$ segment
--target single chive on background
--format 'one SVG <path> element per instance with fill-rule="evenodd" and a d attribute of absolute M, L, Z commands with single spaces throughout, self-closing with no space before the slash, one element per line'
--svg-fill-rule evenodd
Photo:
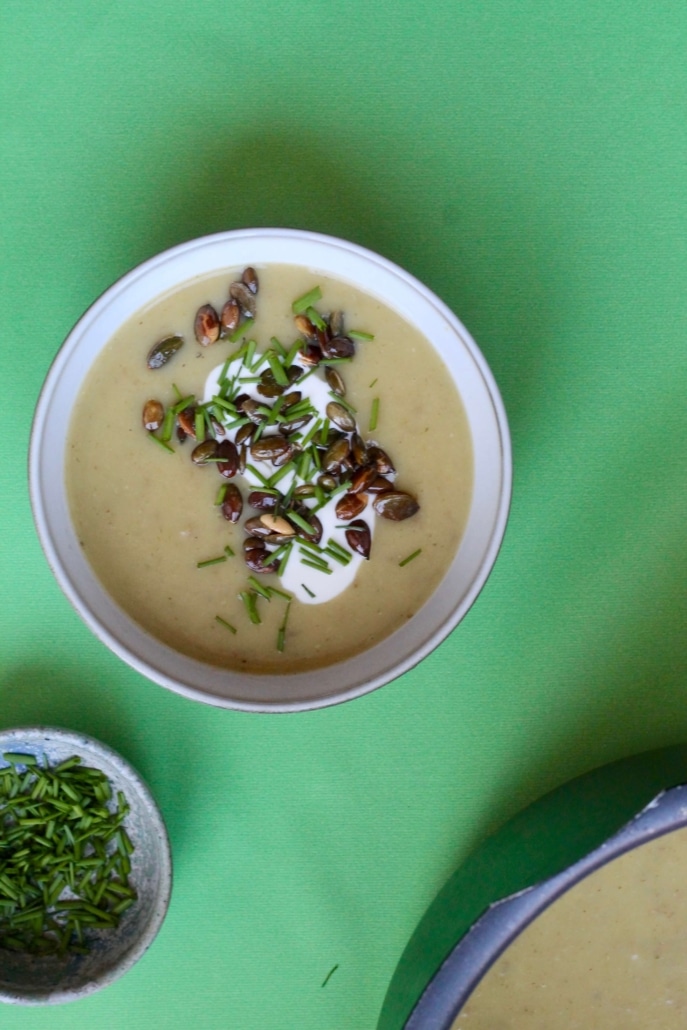
<path fill-rule="evenodd" d="M 292 307 L 293 314 L 300 314 L 305 312 L 308 307 L 318 302 L 322 297 L 321 287 L 317 286 L 312 289 L 293 302 Z"/>
<path fill-rule="evenodd" d="M 423 549 L 419 548 L 418 549 L 399 562 L 399 567 L 404 567 L 412 561 L 418 556 L 419 556 L 422 550 Z"/>

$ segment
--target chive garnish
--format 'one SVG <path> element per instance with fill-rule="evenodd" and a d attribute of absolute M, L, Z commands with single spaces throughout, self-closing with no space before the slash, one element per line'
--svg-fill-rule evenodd
<path fill-rule="evenodd" d="M 251 585 L 251 586 L 255 591 L 269 602 L 271 599 L 269 589 L 262 585 L 253 575 L 248 577 L 248 581 Z"/>
<path fill-rule="evenodd" d="M 175 413 L 173 408 L 169 408 L 165 413 L 160 433 L 160 439 L 165 442 L 168 442 L 171 438 L 174 426 Z"/>
<path fill-rule="evenodd" d="M 243 602 L 250 620 L 254 624 L 260 624 L 261 620 L 257 608 L 257 594 L 252 590 L 240 592 L 239 597 Z"/>
<path fill-rule="evenodd" d="M 352 414 L 354 415 L 357 413 L 357 409 L 341 395 L 337 394 L 333 391 L 330 391 L 330 396 L 339 404 Z"/>
<path fill-rule="evenodd" d="M 253 361 L 257 345 L 256 340 L 252 339 L 248 341 L 244 363 L 252 372 L 254 369 Z"/>
<path fill-rule="evenodd" d="M 299 352 L 301 347 L 301 341 L 297 340 L 292 345 L 288 351 L 283 361 L 283 365 L 286 369 L 290 368 Z"/>
<path fill-rule="evenodd" d="M 228 488 L 228 484 L 222 484 L 219 488 L 215 500 L 215 506 L 219 506 L 223 504 L 226 494 Z"/>
<path fill-rule="evenodd" d="M 280 385 L 285 386 L 289 386 L 289 380 L 280 361 L 278 356 L 275 352 L 271 350 L 267 352 L 267 360 L 276 382 Z"/>
<path fill-rule="evenodd" d="M 311 598 L 316 598 L 316 594 L 310 590 L 306 584 L 302 583 L 301 584 L 302 587 Z"/>
<path fill-rule="evenodd" d="M 285 635 L 291 604 L 291 600 L 289 600 L 286 606 L 286 608 L 283 621 L 278 631 L 277 646 L 278 651 L 283 652 L 285 647 Z"/>
<path fill-rule="evenodd" d="M 251 329 L 254 323 L 254 319 L 248 319 L 238 326 L 228 338 L 231 343 L 235 343 Z"/>
<path fill-rule="evenodd" d="M 274 487 L 283 478 L 290 473 L 296 471 L 296 464 L 294 461 L 290 461 L 283 466 L 267 480 L 265 482 L 265 486 Z"/>
<path fill-rule="evenodd" d="M 281 356 L 283 358 L 286 356 L 287 352 L 285 348 L 281 343 L 277 337 L 273 336 L 269 339 L 272 346 Z"/>
<path fill-rule="evenodd" d="M 347 335 L 351 338 L 355 340 L 364 341 L 371 341 L 374 339 L 374 335 L 360 330 L 348 330 Z"/>
<path fill-rule="evenodd" d="M 229 545 L 224 546 L 224 551 L 228 558 L 229 557 L 234 557 L 235 553 Z"/>
<path fill-rule="evenodd" d="M 315 308 L 311 306 L 308 306 L 305 313 L 310 320 L 316 327 L 322 331 L 326 329 L 327 325 Z"/>
<path fill-rule="evenodd" d="M 288 561 L 290 557 L 292 548 L 292 544 L 286 544 L 286 549 L 284 554 L 280 561 L 279 568 L 278 566 L 277 574 L 282 577 L 286 568 Z"/>
<path fill-rule="evenodd" d="M 292 310 L 293 314 L 300 314 L 305 312 L 308 307 L 318 302 L 322 297 L 321 287 L 317 286 L 312 289 L 295 300 L 292 304 Z"/>
<path fill-rule="evenodd" d="M 210 559 L 202 561 L 196 563 L 196 567 L 200 569 L 225 562 L 226 562 L 227 558 L 226 554 Z"/>
<path fill-rule="evenodd" d="M 369 385 L 369 388 L 371 388 L 377 383 L 378 379 L 379 378 L 375 378 Z"/>
<path fill-rule="evenodd" d="M 195 399 L 195 395 L 188 395 L 179 401 L 170 409 L 175 416 L 179 414 L 194 403 Z"/>
<path fill-rule="evenodd" d="M 268 587 L 267 589 L 271 595 L 275 595 L 280 597 L 290 602 L 294 598 L 290 594 L 275 587 Z"/>
<path fill-rule="evenodd" d="M 372 433 L 377 427 L 379 411 L 379 397 L 373 399 L 371 410 L 370 420 L 369 425 L 369 429 Z"/>
<path fill-rule="evenodd" d="M 202 442 L 205 437 L 205 418 L 202 409 L 197 409 L 195 415 L 194 424 L 196 438 L 198 442 Z"/>
<path fill-rule="evenodd" d="M 268 479 L 264 476 L 251 464 L 247 464 L 246 468 L 253 475 L 257 478 L 262 485 L 266 487 L 272 486 Z"/>
<path fill-rule="evenodd" d="M 157 436 L 153 433 L 146 434 L 159 445 L 167 451 L 171 453 L 175 453 L 174 449 L 165 441 L 160 437 Z"/>
<path fill-rule="evenodd" d="M 308 521 L 297 513 L 291 510 L 285 512 L 286 518 L 296 526 L 308 534 L 313 534 L 313 527 Z"/>
<path fill-rule="evenodd" d="M 301 558 L 301 564 L 305 566 L 310 567 L 319 571 L 326 574 L 330 574 L 334 571 L 326 565 L 320 564 L 305 558 Z"/>
<path fill-rule="evenodd" d="M 421 553 L 422 549 L 420 548 L 415 551 L 406 557 L 406 558 L 399 562 L 399 567 L 403 567 L 409 563 Z"/>

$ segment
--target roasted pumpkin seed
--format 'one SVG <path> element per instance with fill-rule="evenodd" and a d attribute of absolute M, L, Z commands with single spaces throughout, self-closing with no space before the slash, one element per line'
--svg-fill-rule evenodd
<path fill-rule="evenodd" d="M 184 340 L 183 336 L 173 335 L 163 339 L 152 347 L 147 356 L 147 365 L 149 369 L 156 369 L 161 367 L 167 363 L 179 350 L 183 346 Z"/>
<path fill-rule="evenodd" d="M 220 318 L 223 330 L 228 334 L 234 331 L 238 326 L 241 314 L 240 307 L 237 301 L 231 299 L 223 306 Z"/>
<path fill-rule="evenodd" d="M 367 502 L 367 498 L 365 494 L 359 493 L 347 493 L 338 500 L 335 507 L 335 512 L 337 519 L 346 522 L 356 518 L 362 513 L 366 506 Z"/>
<path fill-rule="evenodd" d="M 259 288 L 259 282 L 257 274 L 255 270 L 252 266 L 247 266 L 242 273 L 242 281 L 255 296 L 258 292 Z"/>
<path fill-rule="evenodd" d="M 196 314 L 194 322 L 194 331 L 197 342 L 203 346 L 207 346 L 214 343 L 219 339 L 220 331 L 220 320 L 216 311 L 213 306 L 209 304 L 205 304 L 199 308 Z"/>
<path fill-rule="evenodd" d="M 345 432 L 352 432 L 356 427 L 356 421 L 352 414 L 342 405 L 337 402 L 333 401 L 327 404 L 326 409 L 326 413 L 331 422 Z"/>
<path fill-rule="evenodd" d="M 229 440 L 224 440 L 217 446 L 217 456 L 222 460 L 217 463 L 217 468 L 221 475 L 227 478 L 232 478 L 237 474 L 239 467 L 239 458 L 237 449 L 234 443 Z"/>
<path fill-rule="evenodd" d="M 247 286 L 241 282 L 232 282 L 229 288 L 230 298 L 236 300 L 239 304 L 243 312 L 251 317 L 255 317 L 257 309 L 255 296 Z"/>
<path fill-rule="evenodd" d="M 371 548 L 371 535 L 370 530 L 367 524 L 364 520 L 359 519 L 351 523 L 345 532 L 346 540 L 350 548 L 366 559 L 369 559 Z"/>
<path fill-rule="evenodd" d="M 373 502 L 373 506 L 378 515 L 391 521 L 401 521 L 411 517 L 418 512 L 420 507 L 416 499 L 406 493 L 393 490 L 378 494 Z"/>
<path fill-rule="evenodd" d="M 150 432 L 154 432 L 161 427 L 164 417 L 164 409 L 162 404 L 154 399 L 150 399 L 144 405 L 142 415 L 143 427 Z"/>
<path fill-rule="evenodd" d="M 339 396 L 343 397 L 347 393 L 343 379 L 337 369 L 330 366 L 325 366 L 325 378 L 327 383 L 332 391 Z"/>
<path fill-rule="evenodd" d="M 232 523 L 238 523 L 243 509 L 243 499 L 239 489 L 233 482 L 226 485 L 226 490 L 221 507 L 222 514 L 225 519 Z"/>
<path fill-rule="evenodd" d="M 217 455 L 218 449 L 217 442 L 211 438 L 203 441 L 195 447 L 191 454 L 191 459 L 195 464 L 200 465 L 206 464 Z"/>

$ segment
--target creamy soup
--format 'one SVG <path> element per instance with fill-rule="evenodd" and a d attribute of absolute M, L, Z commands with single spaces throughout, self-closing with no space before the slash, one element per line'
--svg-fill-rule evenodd
<path fill-rule="evenodd" d="M 452 1030 L 647 1030 L 683 1030 L 687 1022 L 687 829 L 679 829 L 622 855 L 578 883 L 541 915 L 512 944 L 486 974 L 454 1022 Z"/>
<path fill-rule="evenodd" d="M 423 334 L 375 299 L 346 284 L 295 266 L 260 266 L 255 322 L 237 339 L 200 347 L 193 333 L 198 307 L 210 303 L 220 312 L 241 269 L 190 282 L 141 311 L 112 337 L 91 369 L 75 405 L 69 433 L 66 479 L 73 521 L 86 556 L 108 593 L 145 629 L 180 652 L 213 664 L 246 671 L 296 671 L 325 666 L 366 649 L 398 628 L 417 611 L 438 585 L 458 546 L 467 519 L 472 489 L 472 448 L 465 412 L 449 373 Z M 169 407 L 182 395 L 203 399 L 210 374 L 247 341 L 256 340 L 258 356 L 276 336 L 288 350 L 297 338 L 291 302 L 318 285 L 323 296 L 316 306 L 320 312 L 343 311 L 347 330 L 361 330 L 353 360 L 338 367 L 363 440 L 381 445 L 394 462 L 393 488 L 418 500 L 419 512 L 397 523 L 366 512 L 364 518 L 375 522 L 369 559 L 358 560 L 352 583 L 326 603 L 306 603 L 316 591 L 317 569 L 308 568 L 307 597 L 296 581 L 285 630 L 287 599 L 276 593 L 269 601 L 258 593 L 253 599 L 260 621 L 251 621 L 245 604 L 250 572 L 244 562 L 245 521 L 258 514 L 244 503 L 252 486 L 239 473 L 233 481 L 244 497 L 243 513 L 236 525 L 223 518 L 217 495 L 224 482 L 216 462 L 201 467 L 190 460 L 196 441 L 170 439 L 166 450 L 142 426 L 143 403 L 152 398 Z M 145 360 L 152 346 L 170 333 L 184 336 L 184 345 L 161 368 L 149 369 Z M 277 575 L 260 575 L 261 584 L 281 588 Z"/>

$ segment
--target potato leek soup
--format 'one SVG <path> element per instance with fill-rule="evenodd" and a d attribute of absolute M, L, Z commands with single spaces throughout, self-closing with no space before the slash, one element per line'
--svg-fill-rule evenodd
<path fill-rule="evenodd" d="M 687 829 L 681 828 L 622 854 L 577 883 L 530 924 L 489 969 L 453 1023 L 452 1030 L 625 1030 L 682 1030 L 687 1024 L 687 887 L 684 876 L 687 859 Z"/>
<path fill-rule="evenodd" d="M 373 297 L 341 282 L 296 266 L 270 265 L 236 270 L 189 282 L 139 312 L 114 334 L 91 369 L 77 399 L 69 430 L 66 477 L 71 513 L 81 546 L 100 581 L 120 606 L 147 631 L 180 652 L 215 665 L 250 672 L 296 672 L 339 662 L 376 644 L 410 619 L 436 588 L 456 552 L 469 512 L 473 472 L 472 449 L 466 415 L 451 376 L 423 334 Z"/>

